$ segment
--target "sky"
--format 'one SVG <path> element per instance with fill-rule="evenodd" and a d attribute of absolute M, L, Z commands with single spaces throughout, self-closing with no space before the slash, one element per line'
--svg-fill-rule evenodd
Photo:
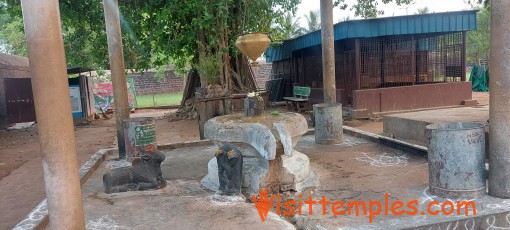
<path fill-rule="evenodd" d="M 418 9 L 428 7 L 431 12 L 438 12 L 459 11 L 469 9 L 472 7 L 467 3 L 467 0 L 415 0 L 413 4 L 399 6 L 393 3 L 386 5 L 380 3 L 377 9 L 383 10 L 384 14 L 378 17 L 386 17 L 404 15 L 408 14 L 411 15 L 416 13 Z M 320 7 L 320 0 L 301 0 L 301 3 L 298 7 L 296 17 L 299 17 L 301 26 L 306 26 L 306 19 L 304 15 L 307 14 L 311 10 L 315 10 L 319 11 Z M 344 0 L 350 6 L 344 11 L 337 7 L 335 7 L 333 12 L 334 16 L 334 23 L 348 16 L 352 19 L 357 19 L 354 16 L 354 12 L 349 10 L 349 7 L 357 0 Z"/>

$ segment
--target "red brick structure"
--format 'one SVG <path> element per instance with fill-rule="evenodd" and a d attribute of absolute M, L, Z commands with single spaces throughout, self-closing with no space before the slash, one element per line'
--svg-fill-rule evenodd
<path fill-rule="evenodd" d="M 272 63 L 268 63 L 264 60 L 260 60 L 258 66 L 252 67 L 254 73 L 254 77 L 257 85 L 257 88 L 265 88 L 266 81 L 268 81 L 271 75 L 272 69 Z"/>
<path fill-rule="evenodd" d="M 132 73 L 128 74 L 127 78 L 133 78 L 136 92 L 137 96 L 144 95 L 165 94 L 182 92 L 184 88 L 185 81 L 184 80 L 185 77 L 176 75 L 173 69 L 169 69 L 163 74 L 166 75 L 162 78 L 154 78 L 156 72 L 146 72 L 142 74 L 140 73 Z"/>

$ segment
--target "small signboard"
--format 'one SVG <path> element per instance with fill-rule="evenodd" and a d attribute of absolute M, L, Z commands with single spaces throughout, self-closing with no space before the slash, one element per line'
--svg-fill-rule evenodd
<path fill-rule="evenodd" d="M 145 125 L 137 126 L 135 129 L 135 146 L 145 146 L 151 144 L 156 144 L 156 138 L 155 125 L 153 124 L 147 124 L 149 125 Z"/>
<path fill-rule="evenodd" d="M 78 113 L 82 112 L 81 99 L 80 93 L 80 89 L 79 85 L 71 85 L 73 86 L 69 86 L 71 101 L 72 112 L 74 113 Z"/>

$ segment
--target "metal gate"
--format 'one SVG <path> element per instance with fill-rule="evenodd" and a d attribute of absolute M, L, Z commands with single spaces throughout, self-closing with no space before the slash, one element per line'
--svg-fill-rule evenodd
<path fill-rule="evenodd" d="M 5 89 L 7 114 L 7 120 L 9 124 L 15 123 L 36 121 L 32 89 L 31 83 L 31 79 L 27 78 L 5 78 L 4 81 L 5 85 Z"/>

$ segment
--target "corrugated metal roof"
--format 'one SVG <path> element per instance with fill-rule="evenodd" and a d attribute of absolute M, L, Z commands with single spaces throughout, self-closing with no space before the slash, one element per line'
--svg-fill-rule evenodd
<path fill-rule="evenodd" d="M 350 38 L 360 38 L 399 35 L 452 32 L 456 32 L 472 30 L 476 30 L 476 12 L 479 10 L 471 10 L 467 11 L 463 11 L 403 16 L 369 19 L 341 22 L 334 25 L 334 36 L 335 40 L 340 40 Z M 289 40 L 285 40 L 281 45 L 271 45 L 266 51 L 267 61 L 269 62 L 282 60 L 290 58 L 293 51 L 321 44 L 321 31 L 320 30 Z"/>

